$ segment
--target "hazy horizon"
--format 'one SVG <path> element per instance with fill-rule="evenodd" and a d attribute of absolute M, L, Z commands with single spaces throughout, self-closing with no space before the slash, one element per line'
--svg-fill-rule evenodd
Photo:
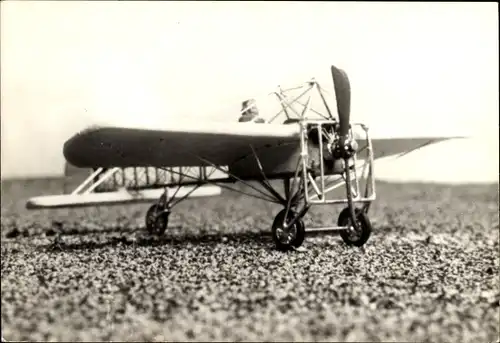
<path fill-rule="evenodd" d="M 388 179 L 498 181 L 498 5 L 494 3 L 431 3 L 237 2 L 31 2 L 1 1 L 1 146 L 2 178 L 56 176 L 63 172 L 62 144 L 76 130 L 93 122 L 95 117 L 140 116 L 147 118 L 179 118 L 236 121 L 242 100 L 271 92 L 278 84 L 293 85 L 314 77 L 331 89 L 329 66 L 334 64 L 348 72 L 352 85 L 352 120 L 367 122 L 375 132 L 386 135 L 462 135 L 475 136 L 468 142 L 446 142 L 408 156 L 389 166 L 381 163 L 376 175 Z"/>

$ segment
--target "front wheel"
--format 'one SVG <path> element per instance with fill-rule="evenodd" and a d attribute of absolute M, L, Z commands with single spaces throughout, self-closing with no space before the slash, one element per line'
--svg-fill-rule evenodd
<path fill-rule="evenodd" d="M 353 227 L 351 218 L 350 211 L 349 207 L 342 210 L 339 216 L 338 221 L 338 226 L 349 226 L 349 229 L 343 230 L 339 233 L 346 244 L 355 246 L 360 247 L 364 245 L 370 237 L 372 230 L 372 226 L 370 221 L 366 213 L 362 210 L 358 208 L 355 209 L 355 214 L 356 218 L 357 228 Z"/>
<path fill-rule="evenodd" d="M 292 226 L 284 228 L 285 220 L 286 209 L 282 209 L 276 216 L 272 226 L 272 234 L 273 240 L 278 250 L 283 251 L 289 250 L 293 248 L 297 248 L 301 246 L 305 238 L 305 227 L 303 221 L 298 218 Z M 286 222 L 290 222 L 296 215 L 293 211 L 289 210 Z"/>

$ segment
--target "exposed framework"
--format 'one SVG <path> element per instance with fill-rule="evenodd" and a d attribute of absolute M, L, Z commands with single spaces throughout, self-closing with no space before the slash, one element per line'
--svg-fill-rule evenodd
<path fill-rule="evenodd" d="M 286 209 L 285 219 L 292 210 L 294 214 L 291 220 L 284 226 L 293 226 L 296 221 L 301 219 L 312 205 L 329 204 L 348 204 L 350 209 L 354 208 L 353 204 L 362 204 L 362 209 L 366 214 L 372 201 L 376 199 L 373 164 L 373 151 L 368 129 L 365 125 L 357 123 L 351 125 L 350 134 L 353 138 L 353 127 L 360 127 L 365 136 L 366 147 L 360 147 L 359 151 L 365 151 L 365 158 L 360 160 L 356 154 L 346 163 L 344 172 L 339 175 L 325 175 L 323 148 L 324 141 L 331 142 L 336 139 L 336 134 L 332 128 L 337 122 L 330 109 L 323 93 L 324 90 L 314 79 L 300 86 L 284 90 L 280 88 L 271 94 L 276 96 L 281 105 L 281 110 L 266 122 L 270 123 L 283 114 L 290 120 L 298 122 L 301 128 L 300 143 L 301 154 L 298 158 L 294 174 L 283 178 L 284 190 L 283 195 L 274 188 L 264 171 L 253 146 L 251 148 L 262 177 L 257 181 L 260 187 L 229 172 L 226 166 L 218 166 L 200 156 L 195 156 L 202 162 L 211 167 L 193 167 L 153 168 L 158 180 L 158 169 L 167 172 L 163 182 L 144 186 L 148 188 L 161 187 L 166 189 L 157 204 L 164 211 L 169 213 L 173 207 L 191 195 L 197 188 L 207 184 L 211 184 L 263 200 L 283 205 Z M 112 176 L 116 176 L 122 168 L 114 168 L 104 171 L 100 167 L 79 187 L 72 194 L 89 193 Z M 309 167 L 308 145 L 309 145 L 308 133 L 312 129 L 318 133 L 320 173 L 315 175 Z M 318 92 L 325 110 L 326 114 L 311 108 L 311 98 L 314 91 Z M 346 186 L 346 198 L 329 198 L 330 194 L 343 184 Z M 239 181 L 254 192 L 247 192 L 234 188 L 227 184 Z M 181 197 L 176 197 L 178 190 L 185 185 L 194 185 L 192 189 Z M 307 231 L 331 230 L 343 230 L 347 227 L 334 226 L 325 228 L 308 228 Z M 304 90 L 291 100 L 286 94 L 293 90 Z M 310 112 L 319 116 L 323 119 L 309 119 Z M 177 187 L 173 194 L 169 194 L 169 187 Z M 303 108 L 300 113 L 292 105 L 298 105 Z M 361 190 L 361 179 L 365 179 L 364 191 Z M 138 181 L 137 167 L 134 171 L 135 181 Z M 249 107 L 241 110 L 242 114 L 256 103 L 252 103 Z M 213 177 L 216 171 L 223 175 L 218 177 Z M 149 168 L 142 168 L 148 177 Z M 140 189 L 142 186 L 136 184 L 132 189 Z M 300 101 L 308 95 L 305 104 Z M 99 179 L 89 186 L 94 178 Z M 127 184 L 121 186 L 127 188 Z"/>

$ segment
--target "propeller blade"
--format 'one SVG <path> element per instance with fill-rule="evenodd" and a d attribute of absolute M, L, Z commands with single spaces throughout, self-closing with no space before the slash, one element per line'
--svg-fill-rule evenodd
<path fill-rule="evenodd" d="M 337 104 L 337 108 L 339 119 L 339 135 L 341 140 L 347 138 L 350 126 L 350 115 L 351 95 L 351 91 L 349 79 L 345 71 L 336 67 L 332 65 L 331 68 Z"/>

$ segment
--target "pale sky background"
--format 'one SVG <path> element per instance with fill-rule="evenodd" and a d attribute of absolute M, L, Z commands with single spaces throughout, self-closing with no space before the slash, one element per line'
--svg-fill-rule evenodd
<path fill-rule="evenodd" d="M 242 100 L 254 96 L 259 102 L 279 84 L 286 86 L 301 83 L 314 76 L 328 88 L 332 88 L 329 66 L 334 64 L 348 72 L 352 87 L 352 120 L 366 122 L 378 136 L 441 135 L 469 135 L 471 139 L 444 143 L 422 150 L 390 164 L 380 163 L 376 170 L 379 177 L 402 180 L 426 180 L 459 182 L 498 180 L 498 92 L 498 3 L 480 3 L 258 2 L 212 2 L 1 1 L 1 177 L 61 175 L 63 168 L 62 144 L 74 131 L 92 123 L 98 117 L 112 120 L 118 116 L 173 119 L 178 118 L 237 121 Z"/>

